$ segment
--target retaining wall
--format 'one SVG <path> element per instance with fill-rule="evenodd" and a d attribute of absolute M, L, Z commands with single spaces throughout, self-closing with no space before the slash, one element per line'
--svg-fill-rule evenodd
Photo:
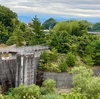
<path fill-rule="evenodd" d="M 63 88 L 72 88 L 73 87 L 72 84 L 72 75 L 68 73 L 54 73 L 48 72 L 44 72 L 43 76 L 44 80 L 48 79 L 52 79 L 56 81 L 56 87 Z"/>
<path fill-rule="evenodd" d="M 60 73 L 48 72 L 44 72 L 43 75 L 44 80 L 51 79 L 52 79 L 56 81 L 56 87 L 63 88 L 72 88 L 73 87 L 72 82 L 72 75 L 68 73 Z M 92 69 L 93 71 L 93 75 L 96 76 L 100 76 L 100 67 L 97 67 Z"/>

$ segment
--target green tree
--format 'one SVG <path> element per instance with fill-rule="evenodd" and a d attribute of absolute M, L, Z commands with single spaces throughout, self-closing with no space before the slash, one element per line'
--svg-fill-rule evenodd
<path fill-rule="evenodd" d="M 75 66 L 76 61 L 76 57 L 75 56 L 72 52 L 68 52 L 67 54 L 66 61 L 67 65 L 70 66 Z"/>
<path fill-rule="evenodd" d="M 16 44 L 16 46 L 22 46 L 24 44 L 22 42 L 24 41 L 23 34 L 22 30 L 20 28 L 20 23 L 18 27 L 17 26 L 13 33 L 11 37 L 8 39 L 7 44 L 8 45 Z"/>
<path fill-rule="evenodd" d="M 56 83 L 53 79 L 48 79 L 44 81 L 42 85 L 43 86 L 41 87 L 46 89 L 44 91 L 47 93 L 45 94 L 51 93 L 55 93 L 55 89 Z M 43 91 L 42 92 L 43 94 Z"/>
<path fill-rule="evenodd" d="M 4 25 L 7 30 L 9 31 L 7 32 L 13 32 L 14 29 L 12 20 L 15 19 L 18 21 L 17 16 L 17 14 L 12 11 L 8 8 L 4 6 L 1 6 L 0 4 L 0 20 Z"/>
<path fill-rule="evenodd" d="M 31 24 L 30 25 L 31 31 L 32 29 L 32 34 L 30 35 L 30 39 L 29 43 L 30 45 L 43 44 L 45 43 L 45 34 L 43 30 L 43 27 L 39 21 L 36 15 L 34 18 L 35 19 L 33 19 Z"/>
<path fill-rule="evenodd" d="M 69 40 L 70 40 L 67 32 L 65 31 L 61 31 L 57 32 L 54 32 L 52 36 L 51 35 L 51 40 L 49 44 L 51 49 L 53 48 L 58 49 L 56 50 L 60 53 L 65 53 L 69 51 L 70 47 Z"/>
<path fill-rule="evenodd" d="M 92 42 L 86 47 L 85 53 L 87 57 L 88 54 L 92 59 L 93 60 L 95 65 L 100 65 L 100 40 L 96 40 Z"/>
<path fill-rule="evenodd" d="M 4 23 L 3 25 L 1 21 L 0 24 L 0 43 L 6 43 L 6 41 L 7 41 L 9 37 L 8 32 L 5 28 Z"/>
<path fill-rule="evenodd" d="M 58 66 L 62 73 L 63 72 L 67 71 L 68 66 L 66 61 L 62 58 L 59 64 L 58 65 Z"/>

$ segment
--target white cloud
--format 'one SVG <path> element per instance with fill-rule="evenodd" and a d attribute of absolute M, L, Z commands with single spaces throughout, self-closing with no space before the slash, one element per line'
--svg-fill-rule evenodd
<path fill-rule="evenodd" d="M 100 17 L 100 0 L 83 0 L 85 1 L 81 0 L 48 0 L 50 1 L 46 0 L 21 0 L 23 1 L 19 0 L 0 0 L 0 2 L 1 4 L 6 6 L 8 7 L 12 10 L 18 14 L 33 15 L 37 14 L 46 16 L 47 15 L 57 16 L 64 17 L 75 17 L 77 18 L 80 17 L 78 18 L 83 17 Z"/>

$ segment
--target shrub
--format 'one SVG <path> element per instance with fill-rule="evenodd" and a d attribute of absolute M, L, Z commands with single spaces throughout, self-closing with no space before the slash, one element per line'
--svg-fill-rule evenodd
<path fill-rule="evenodd" d="M 46 71 L 53 72 L 61 72 L 61 70 L 59 69 L 57 64 L 55 63 L 48 63 L 46 67 Z"/>
<path fill-rule="evenodd" d="M 40 57 L 39 68 L 43 70 L 43 71 L 47 69 L 46 68 L 49 62 L 50 62 L 49 53 L 45 51 L 40 55 Z"/>
<path fill-rule="evenodd" d="M 94 97 L 94 99 L 98 99 L 97 98 L 100 92 L 100 78 L 98 77 L 91 77 L 93 78 L 89 81 L 88 82 L 86 86 L 86 92 L 85 93 L 89 98 Z"/>
<path fill-rule="evenodd" d="M 49 58 L 49 53 L 46 51 L 45 51 L 41 54 L 40 59 L 44 60 L 43 61 L 43 63 L 47 63 L 50 59 Z"/>
<path fill-rule="evenodd" d="M 74 89 L 76 90 L 80 89 L 80 91 L 81 93 L 86 95 L 88 98 L 89 99 L 97 99 L 98 95 L 100 92 L 100 77 L 94 77 L 92 76 L 93 74 L 92 70 L 88 69 L 85 67 L 74 67 L 73 71 L 72 69 L 73 77 L 73 81 Z"/>
<path fill-rule="evenodd" d="M 92 66 L 94 65 L 94 62 L 92 58 L 90 57 L 92 56 L 87 55 L 87 56 L 83 58 L 83 60 L 87 65 Z"/>
<path fill-rule="evenodd" d="M 72 70 L 73 77 L 73 81 L 74 89 L 76 89 L 81 88 L 81 92 L 85 92 L 83 91 L 86 90 L 86 85 L 88 81 L 88 80 L 92 78 L 92 73 L 93 75 L 92 71 L 91 71 L 85 67 L 79 66 L 81 67 L 74 67 Z M 84 84 L 83 85 L 83 83 L 84 83 Z"/>
<path fill-rule="evenodd" d="M 12 94 L 15 99 L 23 99 L 23 97 L 26 99 L 30 97 L 32 97 L 30 98 L 32 99 L 33 96 L 34 97 L 37 99 L 39 99 L 40 95 L 40 88 L 37 86 L 33 84 L 34 85 L 26 86 L 28 87 L 21 85 L 18 87 L 14 88 L 11 94 Z M 10 94 L 9 93 L 9 95 L 10 95 Z"/>
<path fill-rule="evenodd" d="M 76 59 L 74 54 L 71 53 L 73 52 L 68 52 L 66 59 L 67 65 L 70 66 L 74 66 L 75 64 Z"/>
<path fill-rule="evenodd" d="M 53 80 L 52 79 L 47 79 L 49 80 L 45 80 L 43 83 L 41 91 L 43 92 L 40 92 L 46 94 L 50 93 L 54 93 L 55 92 L 55 88 L 56 82 Z M 44 93 L 44 91 L 45 91 L 45 92 Z"/>
<path fill-rule="evenodd" d="M 49 52 L 50 61 L 57 61 L 58 57 L 58 54 L 57 49 L 54 48 L 50 51 Z"/>
<path fill-rule="evenodd" d="M 63 60 L 65 59 L 61 59 L 61 60 L 58 66 L 61 71 L 62 72 L 67 71 L 68 66 L 66 62 L 66 61 Z"/>

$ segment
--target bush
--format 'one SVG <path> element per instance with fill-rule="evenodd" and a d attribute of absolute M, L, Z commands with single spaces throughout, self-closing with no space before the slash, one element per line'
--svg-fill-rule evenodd
<path fill-rule="evenodd" d="M 41 93 L 46 94 L 50 93 L 54 93 L 55 92 L 55 88 L 56 82 L 54 80 L 50 79 L 44 81 L 42 86 L 41 89 Z"/>
<path fill-rule="evenodd" d="M 32 97 L 30 98 L 32 99 L 33 96 L 34 97 L 37 99 L 39 99 L 40 95 L 40 88 L 37 86 L 33 84 L 34 85 L 26 86 L 28 87 L 21 85 L 20 86 L 13 89 L 13 91 L 7 96 L 11 97 L 12 94 L 14 98 L 17 99 L 24 99 L 22 98 L 26 99 L 30 97 Z M 10 94 L 11 94 L 11 95 L 10 96 Z"/>
<path fill-rule="evenodd" d="M 46 51 L 45 51 L 41 54 L 40 59 L 44 60 L 43 61 L 43 63 L 47 63 L 50 59 L 49 58 L 49 53 Z"/>
<path fill-rule="evenodd" d="M 86 89 L 86 85 L 88 81 L 88 80 L 92 78 L 92 73 L 93 75 L 92 71 L 91 71 L 85 67 L 79 66 L 81 67 L 74 67 L 72 70 L 73 77 L 73 81 L 74 89 L 78 90 L 76 89 L 81 88 L 81 92 L 84 92 Z M 83 85 L 83 83 L 84 83 L 84 84 Z"/>
<path fill-rule="evenodd" d="M 49 54 L 48 52 L 44 51 L 40 56 L 39 68 L 43 70 L 43 71 L 46 70 L 47 66 L 50 61 Z"/>
<path fill-rule="evenodd" d="M 68 52 L 66 59 L 67 65 L 70 66 L 75 66 L 75 63 L 76 59 L 74 54 L 71 53 L 73 52 Z"/>
<path fill-rule="evenodd" d="M 83 58 L 83 60 L 87 65 L 92 66 L 94 65 L 94 62 L 92 58 L 90 57 L 92 56 L 87 55 L 87 56 Z"/>
<path fill-rule="evenodd" d="M 61 60 L 58 66 L 61 71 L 62 72 L 67 71 L 68 66 L 66 62 L 66 61 L 63 60 L 65 59 L 61 59 Z"/>
<path fill-rule="evenodd" d="M 89 99 L 97 99 L 98 95 L 100 92 L 100 77 L 94 77 L 92 76 L 93 74 L 92 70 L 88 69 L 85 67 L 75 67 L 75 69 L 74 67 L 72 71 L 73 75 L 73 82 L 74 88 L 75 90 L 79 90 L 79 88 L 81 93 L 86 95 L 88 98 Z"/>
<path fill-rule="evenodd" d="M 92 98 L 90 97 L 94 97 L 94 99 L 98 99 L 97 98 L 100 93 L 100 78 L 98 77 L 92 77 L 92 79 L 88 82 L 86 86 L 86 90 L 85 95 L 86 93 L 87 97 Z"/>
<path fill-rule="evenodd" d="M 58 53 L 56 49 L 54 47 L 49 53 L 50 61 L 57 61 L 58 57 Z"/>

